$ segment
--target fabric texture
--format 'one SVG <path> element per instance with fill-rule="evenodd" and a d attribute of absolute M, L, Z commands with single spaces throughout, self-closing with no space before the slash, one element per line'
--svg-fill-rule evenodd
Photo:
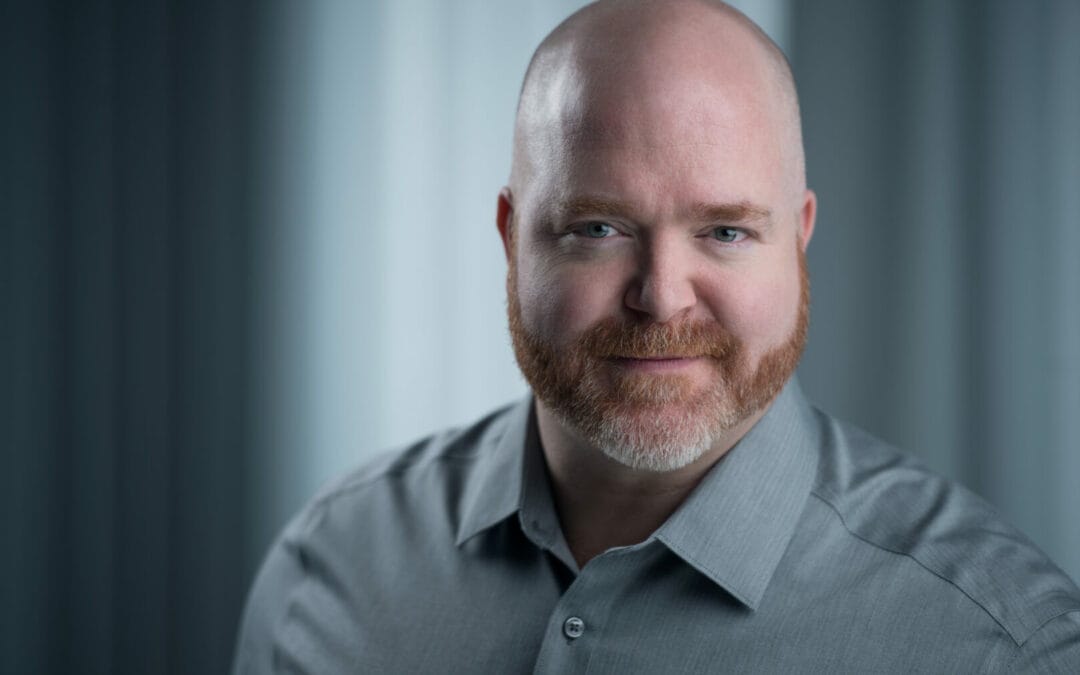
<path fill-rule="evenodd" d="M 235 673 L 458 672 L 540 673 L 855 672 L 1080 672 L 1080 590 L 1021 534 L 1000 520 L 984 502 L 963 488 L 930 473 L 913 459 L 809 406 L 793 379 L 754 428 L 709 473 L 679 509 L 647 541 L 606 551 L 578 570 L 561 532 L 539 443 L 531 398 L 492 414 L 467 429 L 442 433 L 367 465 L 327 489 L 291 522 L 273 546 L 251 592 L 237 648 Z"/>

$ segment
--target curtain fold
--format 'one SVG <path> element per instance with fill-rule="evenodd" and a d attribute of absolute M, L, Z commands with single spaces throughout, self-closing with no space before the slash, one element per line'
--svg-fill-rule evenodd
<path fill-rule="evenodd" d="M 250 227 L 246 173 L 251 10 L 241 3 L 147 1 L 4 3 L 3 240 L 3 418 L 4 604 L 0 671 L 15 673 L 112 673 L 219 672 L 229 661 L 239 607 L 248 581 L 243 538 L 247 476 L 246 411 Z"/>

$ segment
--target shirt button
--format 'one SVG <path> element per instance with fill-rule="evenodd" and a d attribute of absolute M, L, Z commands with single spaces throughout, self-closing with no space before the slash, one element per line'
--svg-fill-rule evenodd
<path fill-rule="evenodd" d="M 566 637 L 570 639 L 575 639 L 579 637 L 584 633 L 585 627 L 585 623 L 580 617 L 573 616 L 566 619 L 563 625 L 563 631 Z"/>

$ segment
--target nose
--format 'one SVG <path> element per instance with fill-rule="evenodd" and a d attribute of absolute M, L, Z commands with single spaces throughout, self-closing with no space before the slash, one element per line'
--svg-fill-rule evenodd
<path fill-rule="evenodd" d="M 692 270 L 689 252 L 683 251 L 679 241 L 657 238 L 642 247 L 636 275 L 625 295 L 624 302 L 629 309 L 658 323 L 666 323 L 677 319 L 688 313 L 697 301 L 696 292 L 691 278 Z"/>

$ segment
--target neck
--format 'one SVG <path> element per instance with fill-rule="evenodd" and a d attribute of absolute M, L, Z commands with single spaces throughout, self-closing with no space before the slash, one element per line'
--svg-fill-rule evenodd
<path fill-rule="evenodd" d="M 567 428 L 541 401 L 536 400 L 538 429 L 545 459 L 550 473 L 555 501 L 565 539 L 579 567 L 609 548 L 632 545 L 645 540 L 667 520 L 697 486 L 708 471 L 760 418 L 764 411 L 758 412 L 723 435 L 711 448 L 689 465 L 669 472 L 655 472 L 633 469 L 615 461 L 587 442 L 573 430 Z"/>

